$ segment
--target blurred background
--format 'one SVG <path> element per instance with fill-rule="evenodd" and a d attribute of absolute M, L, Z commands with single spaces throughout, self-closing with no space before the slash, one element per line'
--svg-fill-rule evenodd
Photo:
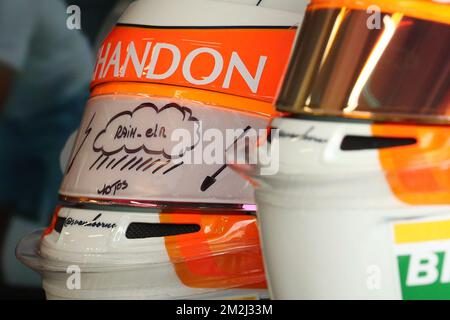
<path fill-rule="evenodd" d="M 96 50 L 117 19 L 132 0 L 0 0 L 0 299 L 44 299 L 40 277 L 15 259 L 15 248 L 19 240 L 32 231 L 48 225 L 58 200 L 57 193 L 62 176 L 60 154 L 69 136 L 75 132 L 81 119 L 83 108 L 89 94 L 88 88 Z"/>

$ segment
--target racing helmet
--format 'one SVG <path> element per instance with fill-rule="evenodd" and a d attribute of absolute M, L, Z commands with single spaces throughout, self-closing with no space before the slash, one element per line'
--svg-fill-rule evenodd
<path fill-rule="evenodd" d="M 334 1 L 312 0 L 308 7 L 277 102 L 277 109 L 287 114 L 272 120 L 271 127 L 277 131 L 268 142 L 279 149 L 279 171 L 273 175 L 263 175 L 252 166 L 234 166 L 239 171 L 243 171 L 256 186 L 255 194 L 269 284 L 274 298 L 373 299 L 450 298 L 434 286 L 438 281 L 420 265 L 421 261 L 433 271 L 432 261 L 438 261 L 439 247 L 431 247 L 430 241 L 445 241 L 450 203 L 450 60 L 450 4 L 446 1 L 416 1 L 350 0 Z"/>
<path fill-rule="evenodd" d="M 250 213 L 218 210 L 202 212 L 198 210 L 161 210 L 155 209 L 137 210 L 132 208 L 108 206 L 81 208 L 66 205 L 57 207 L 50 226 L 44 231 L 38 231 L 27 236 L 19 244 L 17 249 L 19 260 L 41 274 L 47 299 L 216 299 L 220 298 L 245 299 L 259 299 L 268 297 L 255 216 Z"/>
<path fill-rule="evenodd" d="M 268 296 L 255 217 L 255 208 L 251 185 L 227 167 L 226 163 L 189 163 L 184 156 L 201 149 L 202 131 L 213 130 L 223 133 L 228 129 L 240 129 L 240 133 L 221 147 L 227 149 L 253 129 L 266 128 L 275 111 L 273 102 L 279 81 L 284 73 L 296 33 L 296 27 L 301 22 L 304 3 L 296 1 L 254 1 L 163 0 L 141 0 L 132 3 L 100 47 L 91 85 L 91 94 L 67 164 L 60 192 L 63 203 L 56 209 L 50 228 L 27 236 L 18 246 L 17 255 L 22 262 L 41 273 L 47 297 L 51 299 L 190 298 L 259 298 Z M 180 127 L 194 139 L 175 152 L 171 135 Z"/>
<path fill-rule="evenodd" d="M 296 33 L 305 5 L 304 1 L 264 1 L 258 5 L 249 1 L 211 1 L 199 0 L 187 1 L 171 0 L 167 1 L 141 0 L 132 3 L 104 41 L 99 50 L 91 84 L 91 92 L 60 190 L 61 197 L 65 200 L 79 202 L 114 203 L 203 203 L 236 206 L 254 203 L 252 186 L 227 167 L 224 155 L 239 141 L 251 135 L 257 137 L 260 130 L 266 128 L 271 117 L 276 114 L 273 103 L 277 89 L 285 70 Z M 119 182 L 128 186 L 119 190 L 114 183 Z"/>

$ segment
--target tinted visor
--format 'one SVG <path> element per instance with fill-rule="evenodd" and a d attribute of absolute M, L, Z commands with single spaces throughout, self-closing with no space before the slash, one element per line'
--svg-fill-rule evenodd
<path fill-rule="evenodd" d="M 412 120 L 420 122 L 450 123 L 450 3 L 419 0 L 415 1 L 385 1 L 379 0 L 359 1 L 313 1 L 309 6 L 277 104 L 278 110 L 298 113 L 378 119 L 392 121 Z"/>

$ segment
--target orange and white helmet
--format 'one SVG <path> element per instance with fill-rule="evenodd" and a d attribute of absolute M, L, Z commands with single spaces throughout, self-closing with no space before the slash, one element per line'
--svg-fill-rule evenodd
<path fill-rule="evenodd" d="M 22 240 L 17 249 L 19 260 L 41 274 L 47 299 L 162 299 L 249 298 L 256 299 L 268 297 L 256 221 L 254 215 L 220 210 L 199 211 L 185 210 L 174 211 L 153 209 L 137 210 L 109 206 L 82 208 L 63 206 L 57 208 L 51 225 L 44 232 L 40 231 L 31 234 Z"/>
<path fill-rule="evenodd" d="M 167 1 L 141 0 L 131 4 L 104 42 L 99 51 L 91 85 L 91 93 L 60 191 L 62 198 L 71 201 L 119 202 L 131 204 L 152 202 L 211 203 L 231 205 L 254 204 L 253 193 L 249 184 L 226 166 L 224 154 L 246 135 L 265 128 L 275 112 L 272 103 L 286 67 L 298 25 L 301 21 L 305 1 L 263 1 L 257 6 L 249 1 L 220 1 L 194 0 L 190 1 L 172 0 Z M 205 160 L 204 153 L 213 153 L 216 157 L 211 161 Z M 183 132 L 189 137 L 180 144 Z M 218 141 L 217 134 L 225 138 Z"/>
<path fill-rule="evenodd" d="M 227 150 L 252 130 L 265 129 L 270 119 L 276 112 L 272 104 L 286 66 L 305 4 L 301 1 L 284 0 L 280 1 L 140 0 L 131 4 L 100 48 L 91 86 L 91 92 L 60 190 L 64 204 L 56 210 L 52 224 L 45 232 L 32 234 L 21 242 L 17 251 L 19 259 L 42 274 L 44 288 L 48 298 L 148 298 L 211 298 L 268 297 L 254 210 L 253 190 L 250 184 L 227 167 L 227 163 L 188 163 L 184 156 L 202 152 L 201 145 L 208 131 L 226 135 L 227 130 L 241 130 L 237 137 L 232 137 L 230 144 L 223 143 L 219 149 Z M 181 128 L 193 137 L 192 142 L 174 151 L 177 143 L 170 138 Z"/>
<path fill-rule="evenodd" d="M 442 264 L 442 254 L 450 240 L 448 231 L 450 200 L 450 7 L 449 1 L 369 0 L 313 0 L 309 5 L 277 103 L 277 109 L 290 114 L 273 120 L 270 125 L 280 133 L 270 143 L 279 145 L 279 171 L 273 176 L 261 176 L 249 171 L 257 185 L 256 196 L 268 279 L 274 298 L 380 298 L 385 299 L 450 298 L 444 287 L 448 281 L 437 266 Z"/>

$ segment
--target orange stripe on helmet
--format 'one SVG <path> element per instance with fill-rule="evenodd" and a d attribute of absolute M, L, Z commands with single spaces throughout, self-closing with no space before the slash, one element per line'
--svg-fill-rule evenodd
<path fill-rule="evenodd" d="M 63 206 L 61 205 L 57 205 L 54 211 L 50 224 L 44 231 L 41 237 L 42 238 L 51 233 L 54 229 L 55 228 L 58 217 L 59 212 Z"/>
<path fill-rule="evenodd" d="M 384 124 L 376 124 L 372 126 L 373 135 L 414 138 L 418 141 L 414 145 L 382 149 L 379 152 L 380 161 L 390 187 L 397 198 L 406 203 L 414 205 L 443 205 L 450 204 L 450 126 L 427 126 Z"/>
<path fill-rule="evenodd" d="M 125 82 L 112 82 L 96 86 L 91 92 L 91 96 L 95 96 L 109 94 L 135 94 L 153 96 L 166 97 L 196 101 L 200 101 L 206 105 L 228 108 L 237 111 L 253 113 L 263 116 L 271 117 L 279 115 L 271 103 L 252 99 L 215 92 L 191 88 L 147 83 Z"/>
<path fill-rule="evenodd" d="M 256 221 L 254 217 L 246 215 L 218 214 L 162 213 L 159 218 L 162 223 L 198 223 L 201 227 L 201 231 L 194 233 L 165 237 L 165 243 L 168 254 L 180 280 L 186 286 L 197 288 L 266 288 L 266 284 Z"/>

